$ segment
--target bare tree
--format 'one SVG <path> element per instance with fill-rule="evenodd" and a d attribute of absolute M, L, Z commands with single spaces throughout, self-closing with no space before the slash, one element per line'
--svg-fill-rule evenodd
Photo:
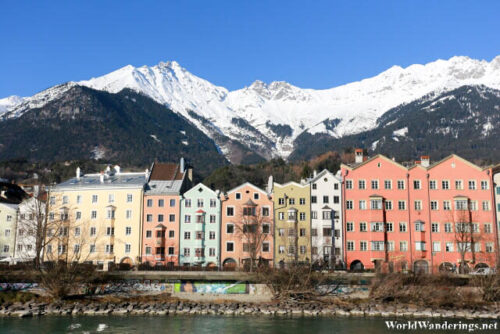
<path fill-rule="evenodd" d="M 459 273 L 463 274 L 468 272 L 466 255 L 469 251 L 471 254 L 471 265 L 476 262 L 476 245 L 481 239 L 481 237 L 477 223 L 473 223 L 473 215 L 470 209 L 470 203 L 465 202 L 461 203 L 454 203 L 457 207 L 454 213 L 452 213 L 452 220 L 454 223 L 454 238 L 457 245 L 457 250 L 460 255 L 460 260 Z"/>
<path fill-rule="evenodd" d="M 266 258 L 265 253 L 271 254 L 272 250 L 271 242 L 273 239 L 273 233 L 274 229 L 272 223 L 271 213 L 268 207 L 260 206 L 250 200 L 243 207 L 237 218 L 238 223 L 235 226 L 235 233 L 237 237 L 239 237 L 243 245 L 243 251 L 249 255 L 248 260 L 248 270 L 252 273 L 255 269 L 257 264 L 271 260 L 273 258 Z M 267 252 L 263 251 L 264 244 L 267 240 L 269 243 Z"/>

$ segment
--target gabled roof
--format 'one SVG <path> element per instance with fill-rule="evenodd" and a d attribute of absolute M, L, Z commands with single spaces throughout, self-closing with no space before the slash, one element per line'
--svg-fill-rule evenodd
<path fill-rule="evenodd" d="M 344 168 L 350 170 L 354 170 L 363 166 L 378 158 L 380 158 L 388 162 L 393 164 L 398 167 L 405 170 L 409 169 L 397 162 L 381 154 L 378 154 L 372 157 L 371 157 L 364 161 L 360 163 L 348 165 L 349 164 L 341 164 L 341 168 Z"/>
<path fill-rule="evenodd" d="M 256 186 L 249 182 L 246 182 L 228 191 L 227 194 L 229 194 L 237 191 L 246 186 L 248 186 L 262 193 L 267 195 L 267 192 L 260 188 Z"/>
<path fill-rule="evenodd" d="M 480 171 L 483 171 L 492 168 L 492 166 L 481 167 L 459 156 L 455 154 L 450 154 L 450 155 L 433 164 L 427 168 L 429 170 L 452 158 L 455 158 L 460 161 Z"/>
<path fill-rule="evenodd" d="M 300 184 L 294 181 L 289 181 L 289 182 L 282 184 L 276 183 L 276 181 L 272 187 L 277 186 L 281 188 L 286 187 L 290 185 L 294 185 L 299 187 L 301 188 L 305 188 L 310 186 L 309 183 L 305 184 Z"/>
<path fill-rule="evenodd" d="M 171 181 L 176 180 L 183 180 L 185 173 L 184 171 L 180 171 L 180 166 L 176 163 L 164 163 L 154 162 L 152 168 L 149 180 Z"/>
<path fill-rule="evenodd" d="M 329 205 L 324 205 L 326 206 L 322 207 L 322 210 L 330 210 L 333 209 L 328 206 Z"/>
<path fill-rule="evenodd" d="M 318 173 L 315 177 L 309 178 L 306 181 L 306 182 L 311 183 L 315 182 L 320 178 L 327 174 L 329 174 L 339 181 L 342 181 L 337 176 L 328 170 L 327 169 L 323 169 L 322 171 Z"/>
<path fill-rule="evenodd" d="M 192 193 L 198 193 L 198 191 L 201 187 L 203 190 L 203 191 L 207 191 L 213 193 L 214 197 L 216 197 L 218 196 L 217 192 L 213 190 L 204 184 L 202 183 L 198 183 L 185 192 L 184 193 L 184 197 L 186 197 L 190 195 Z"/>

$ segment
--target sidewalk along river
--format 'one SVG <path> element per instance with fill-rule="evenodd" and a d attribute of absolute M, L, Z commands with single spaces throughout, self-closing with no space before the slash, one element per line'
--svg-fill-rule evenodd
<path fill-rule="evenodd" d="M 37 333 L 181 333 L 214 334 L 273 333 L 306 334 L 313 333 L 317 334 L 328 333 L 342 334 L 353 333 L 375 334 L 384 333 L 399 333 L 407 323 L 415 328 L 406 332 L 421 333 L 465 333 L 469 332 L 494 333 L 499 331 L 498 323 L 494 320 L 470 321 L 455 319 L 434 319 L 426 320 L 404 319 L 333 318 L 324 318 L 320 317 L 310 318 L 246 317 L 218 316 L 177 316 L 173 317 L 157 316 L 105 316 L 69 317 L 47 316 L 45 317 L 21 319 L 17 318 L 0 318 L 0 333 L 28 334 Z M 440 330 L 429 330 L 430 326 L 454 325 L 456 329 Z M 469 329 L 485 325 L 489 325 L 490 330 L 480 330 L 470 331 Z"/>

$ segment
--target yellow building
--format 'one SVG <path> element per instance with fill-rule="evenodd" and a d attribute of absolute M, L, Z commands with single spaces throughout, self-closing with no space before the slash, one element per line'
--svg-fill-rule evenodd
<path fill-rule="evenodd" d="M 48 200 L 49 208 L 46 237 L 47 243 L 44 254 L 45 262 L 60 259 L 70 262 L 84 262 L 96 264 L 106 270 L 110 264 L 126 263 L 131 265 L 140 263 L 142 230 L 143 190 L 149 176 L 148 171 L 140 173 L 122 173 L 119 166 L 115 166 L 112 170 L 108 167 L 105 172 L 94 174 L 81 174 L 78 167 L 76 177 L 57 185 L 51 189 Z"/>
<path fill-rule="evenodd" d="M 276 183 L 273 184 L 273 192 L 275 223 L 275 265 L 282 267 L 290 263 L 306 263 L 311 261 L 311 233 L 310 200 L 310 185 L 306 184 L 302 185 L 295 182 L 289 182 L 283 185 Z"/>

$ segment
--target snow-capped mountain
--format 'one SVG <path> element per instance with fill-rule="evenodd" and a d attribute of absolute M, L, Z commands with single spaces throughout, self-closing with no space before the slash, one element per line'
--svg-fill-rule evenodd
<path fill-rule="evenodd" d="M 21 104 L 24 98 L 14 95 L 6 98 L 0 99 L 0 115 L 2 115 L 2 114 L 10 109 L 11 109 L 17 105 Z"/>
<path fill-rule="evenodd" d="M 242 89 L 231 91 L 213 84 L 192 74 L 175 62 L 163 62 L 151 67 L 145 66 L 139 67 L 127 66 L 100 77 L 76 83 L 69 83 L 51 88 L 6 108 L 8 112 L 3 117 L 17 117 L 30 108 L 43 105 L 76 84 L 115 93 L 128 88 L 144 94 L 187 118 L 217 143 L 224 154 L 229 155 L 228 139 L 239 142 L 266 158 L 280 156 L 285 158 L 294 150 L 294 140 L 305 131 L 311 134 L 324 133 L 336 138 L 373 129 L 377 124 L 377 120 L 384 112 L 401 104 L 408 103 L 432 92 L 437 94 L 466 85 L 480 85 L 500 89 L 500 55 L 490 62 L 463 57 L 453 57 L 448 60 L 439 60 L 423 65 L 412 65 L 406 68 L 394 66 L 374 77 L 325 90 L 302 89 L 285 82 L 273 82 L 269 84 L 257 81 Z"/>

